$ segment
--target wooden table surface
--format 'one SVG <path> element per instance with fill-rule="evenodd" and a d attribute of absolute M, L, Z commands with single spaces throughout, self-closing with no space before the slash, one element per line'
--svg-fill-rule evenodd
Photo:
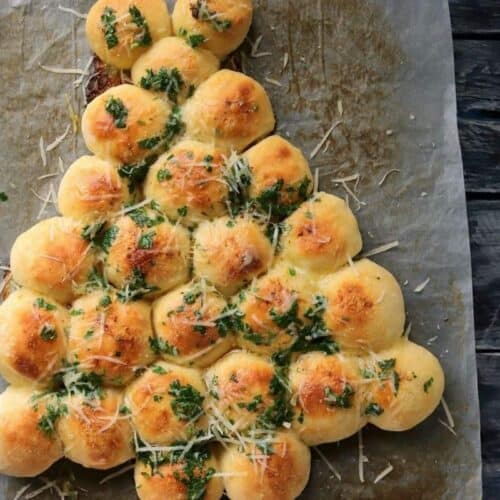
<path fill-rule="evenodd" d="M 500 162 L 500 0 L 450 0 L 450 5 L 454 42 L 459 130 L 464 164 L 472 258 L 477 356 L 482 429 L 483 485 L 485 499 L 500 499 Z"/>

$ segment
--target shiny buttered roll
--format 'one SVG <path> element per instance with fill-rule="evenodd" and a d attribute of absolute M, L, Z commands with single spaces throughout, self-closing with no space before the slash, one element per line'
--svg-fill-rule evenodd
<path fill-rule="evenodd" d="M 58 208 L 62 215 L 89 223 L 99 221 L 110 217 L 113 213 L 118 212 L 129 199 L 129 191 L 125 181 L 121 178 L 115 165 L 109 162 L 93 156 L 83 156 L 77 160 L 68 168 L 60 184 L 58 194 Z"/>
<path fill-rule="evenodd" d="M 131 459 L 134 455 L 132 446 L 133 440 L 133 433 L 129 418 L 123 410 L 123 394 L 118 391 L 109 389 L 102 392 L 101 396 L 91 400 L 80 394 L 70 395 L 63 399 L 66 409 L 57 421 L 56 427 L 63 444 L 65 457 L 85 467 L 104 470 L 115 467 Z"/>
<path fill-rule="evenodd" d="M 172 15 L 173 28 L 176 35 L 184 38 L 192 45 L 201 45 L 222 59 L 237 48 L 244 40 L 249 30 L 252 20 L 253 7 L 252 0 L 177 0 Z"/>
<path fill-rule="evenodd" d="M 205 394 L 206 390 L 200 373 L 197 369 L 182 367 L 164 362 L 157 362 L 128 387 L 126 395 L 126 404 L 130 411 L 133 425 L 142 440 L 148 443 L 166 446 L 170 445 L 177 441 L 187 441 L 196 436 L 199 431 L 205 431 L 207 426 L 207 420 L 205 416 Z"/>
<path fill-rule="evenodd" d="M 223 481 L 220 476 L 212 476 L 217 470 L 217 464 L 215 458 L 207 448 L 200 449 L 195 447 L 183 455 L 181 449 L 177 454 L 173 453 L 163 455 L 158 458 L 159 463 L 156 467 L 152 464 L 139 459 L 136 463 L 134 476 L 137 494 L 140 500 L 182 500 L 190 498 L 203 498 L 203 500 L 218 500 L 222 497 L 224 488 Z M 193 489 L 189 488 L 191 484 Z"/>
<path fill-rule="evenodd" d="M 241 217 L 235 219 L 223 217 L 210 222 L 203 222 L 194 233 L 194 241 L 193 260 L 195 276 L 206 279 L 225 295 L 232 295 L 255 278 L 268 270 L 273 258 L 273 249 L 270 242 L 259 225 L 248 217 Z"/>
<path fill-rule="evenodd" d="M 136 370 L 153 362 L 156 357 L 149 344 L 153 334 L 150 317 L 151 313 L 151 304 L 141 300 L 125 302 L 120 301 L 113 290 L 98 290 L 76 300 L 71 311 L 71 323 L 69 334 L 67 359 L 70 364 L 77 363 L 79 370 L 88 373 L 94 373 L 101 377 L 104 384 L 112 386 L 123 386 L 130 382 L 134 377 Z"/>
<path fill-rule="evenodd" d="M 339 271 L 322 279 L 320 283 L 320 291 L 326 298 L 327 303 L 324 318 L 327 327 L 333 334 L 335 339 L 342 350 L 358 353 L 369 352 L 377 352 L 393 345 L 401 336 L 404 330 L 405 316 L 404 299 L 399 285 L 394 276 L 382 267 L 367 259 L 364 259 L 344 268 Z"/>
<path fill-rule="evenodd" d="M 49 421 L 51 422 L 49 405 L 56 404 L 51 402 L 52 398 L 37 398 L 37 394 L 32 391 L 27 387 L 14 387 L 10 386 L 0 396 L 0 474 L 19 477 L 34 477 L 43 472 L 63 456 L 63 449 L 60 441 Z"/>
<path fill-rule="evenodd" d="M 28 385 L 45 386 L 49 384 L 54 373 L 60 369 L 66 352 L 66 337 L 69 324 L 69 315 L 68 310 L 52 299 L 27 289 L 22 288 L 10 294 L 0 307 L 0 343 L 3 347 L 0 351 L 0 374 L 10 383 L 14 385 Z"/>
<path fill-rule="evenodd" d="M 312 191 L 313 185 L 312 177 L 308 162 L 300 150 L 278 135 L 274 135 L 261 141 L 245 152 L 243 156 L 248 162 L 251 173 L 251 182 L 249 190 L 250 197 L 262 211 L 281 217 L 289 215 L 297 206 L 308 198 Z"/>
<path fill-rule="evenodd" d="M 69 303 L 78 295 L 82 293 L 82 285 L 86 282 L 95 262 L 95 256 L 90 244 L 82 235 L 83 227 L 80 223 L 65 217 L 54 217 L 39 222 L 31 228 L 18 236 L 11 250 L 10 261 L 13 278 L 19 284 L 48 296 L 62 303 Z"/>
<path fill-rule="evenodd" d="M 184 40 L 178 37 L 167 37 L 157 42 L 143 55 L 138 59 L 132 68 L 131 74 L 134 84 L 163 97 L 173 103 L 182 103 L 195 92 L 197 87 L 219 69 L 219 60 L 210 52 L 202 48 L 193 48 Z"/>
<path fill-rule="evenodd" d="M 188 280 L 190 269 L 190 238 L 188 230 L 179 225 L 172 225 L 158 209 L 156 203 L 136 209 L 117 219 L 110 229 L 112 236 L 105 260 L 104 271 L 107 278 L 114 286 L 123 290 L 125 301 L 140 296 L 152 297 L 167 291 Z"/>
<path fill-rule="evenodd" d="M 354 358 L 341 355 L 329 355 L 319 352 L 311 352 L 301 356 L 290 366 L 289 377 L 295 416 L 293 423 L 293 428 L 304 442 L 311 446 L 329 442 L 335 442 L 353 435 L 367 422 L 362 410 L 362 404 L 364 400 L 365 389 L 358 369 L 358 365 Z"/>
<path fill-rule="evenodd" d="M 153 304 L 153 325 L 156 337 L 155 344 L 156 350 L 165 360 L 184 365 L 191 365 L 202 367 L 212 364 L 233 346 L 233 337 L 227 328 L 227 319 L 230 315 L 225 299 L 212 287 L 202 281 L 188 284 L 171 292 L 156 300 Z"/>
<path fill-rule="evenodd" d="M 204 220 L 211 219 L 224 215 L 227 210 L 226 202 L 228 194 L 228 188 L 224 180 L 225 158 L 222 153 L 211 145 L 189 140 L 180 142 L 163 155 L 151 166 L 144 185 L 145 197 L 156 200 L 170 220 L 178 220 L 185 226 L 195 225 Z"/>
<path fill-rule="evenodd" d="M 88 105 L 83 114 L 81 123 L 83 137 L 89 150 L 99 157 L 130 166 L 136 164 L 151 155 L 152 144 L 157 145 L 165 138 L 166 125 L 172 110 L 169 103 L 134 85 L 122 84 L 109 89 L 97 97 Z"/>
<path fill-rule="evenodd" d="M 199 86 L 193 97 L 189 99 L 183 108 L 183 118 L 186 124 L 186 137 L 211 144 L 227 152 L 232 150 L 241 151 L 254 142 L 268 134 L 273 130 L 275 123 L 274 115 L 270 101 L 263 87 L 253 79 L 241 73 L 228 70 L 220 70 Z"/>
<path fill-rule="evenodd" d="M 248 444 L 244 450 L 238 445 L 231 445 L 222 452 L 220 463 L 221 471 L 224 475 L 224 484 L 228 497 L 232 500 L 243 500 L 254 499 L 265 500 L 269 499 L 278 500 L 294 500 L 302 493 L 309 479 L 311 460 L 310 449 L 291 432 L 279 432 L 268 436 L 258 437 L 255 444 Z"/>
<path fill-rule="evenodd" d="M 426 349 L 412 342 L 403 339 L 392 348 L 381 352 L 376 356 L 365 359 L 361 364 L 361 372 L 366 381 L 370 383 L 367 387 L 367 394 L 363 409 L 363 413 L 370 423 L 384 430 L 393 431 L 404 431 L 412 428 L 430 416 L 439 404 L 444 390 L 444 374 L 438 359 Z"/>
<path fill-rule="evenodd" d="M 253 427 L 260 428 L 272 428 L 276 425 L 281 425 L 281 422 L 275 422 L 273 413 L 269 410 L 273 406 L 280 392 L 280 382 L 277 378 L 273 364 L 264 358 L 244 351 L 233 351 L 227 354 L 208 369 L 205 374 L 205 381 L 209 389 L 209 400 L 208 411 L 222 429 L 226 428 L 229 433 L 233 431 L 245 431 Z"/>
<path fill-rule="evenodd" d="M 285 221 L 286 231 L 282 239 L 282 258 L 311 272 L 322 273 L 333 272 L 348 262 L 349 258 L 355 256 L 362 249 L 362 241 L 357 222 L 352 212 L 343 200 L 330 194 L 324 193 L 319 193 L 308 201 L 304 203 L 291 215 Z"/>
<path fill-rule="evenodd" d="M 296 341 L 298 325 L 304 320 L 304 313 L 308 307 L 308 302 L 305 298 L 308 288 L 308 284 L 303 274 L 297 274 L 295 270 L 286 266 L 279 266 L 272 269 L 265 275 L 252 283 L 250 287 L 242 293 L 242 297 L 238 306 L 243 314 L 243 330 L 238 332 L 238 344 L 243 348 L 264 355 L 270 356 L 279 351 L 289 348 Z"/>
<path fill-rule="evenodd" d="M 172 34 L 170 17 L 164 0 L 98 0 L 89 11 L 86 22 L 86 32 L 88 43 L 97 56 L 107 64 L 122 69 L 130 69 L 137 59 L 141 55 L 158 40 Z"/>

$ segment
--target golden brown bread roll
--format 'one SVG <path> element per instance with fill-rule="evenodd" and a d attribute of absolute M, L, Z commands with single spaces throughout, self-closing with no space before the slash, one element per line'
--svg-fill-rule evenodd
<path fill-rule="evenodd" d="M 356 255 L 362 249 L 362 241 L 357 222 L 353 214 L 342 199 L 326 193 L 319 193 L 310 200 L 304 203 L 291 215 L 285 221 L 286 231 L 282 239 L 282 258 L 289 261 L 294 265 L 301 267 L 311 272 L 323 273 L 335 271 L 348 262 L 348 259 Z"/>
<path fill-rule="evenodd" d="M 268 437 L 256 438 L 255 444 L 248 444 L 245 450 L 236 445 L 230 445 L 227 450 L 223 450 L 220 462 L 221 470 L 224 475 L 224 484 L 228 495 L 231 500 L 241 500 L 254 499 L 265 500 L 269 499 L 278 500 L 294 500 L 302 493 L 309 479 L 311 458 L 309 448 L 303 443 L 291 432 L 279 432 Z"/>
<path fill-rule="evenodd" d="M 113 290 L 97 290 L 75 301 L 71 313 L 71 324 L 69 334 L 67 359 L 69 363 L 79 363 L 79 370 L 88 373 L 94 373 L 100 376 L 105 384 L 113 386 L 122 386 L 128 384 L 134 377 L 136 370 L 149 364 L 154 361 L 155 357 L 150 345 L 150 340 L 153 336 L 150 316 L 152 307 L 145 301 L 121 302 Z"/>
<path fill-rule="evenodd" d="M 170 445 L 177 441 L 188 441 L 200 431 L 206 430 L 207 422 L 205 415 L 205 397 L 206 391 L 200 372 L 193 368 L 187 368 L 164 362 L 157 362 L 128 387 L 126 395 L 126 405 L 130 409 L 133 426 L 142 440 L 148 443 L 166 446 Z"/>
<path fill-rule="evenodd" d="M 53 298 L 62 303 L 67 303 L 71 301 L 78 295 L 82 293 L 81 287 L 86 281 L 95 261 L 95 255 L 90 243 L 82 237 L 83 225 L 71 219 L 64 217 L 54 217 L 39 222 L 25 232 L 18 236 L 11 250 L 10 262 L 14 280 L 19 284 Z"/>
<path fill-rule="evenodd" d="M 109 469 L 125 462 L 133 457 L 133 434 L 128 415 L 123 410 L 123 396 L 121 392 L 115 390 L 107 389 L 97 398 L 91 400 L 80 394 L 70 395 L 63 399 L 68 411 L 57 420 L 57 431 L 63 443 L 65 456 L 72 461 L 89 468 L 100 469 Z"/>
<path fill-rule="evenodd" d="M 344 268 L 339 271 L 322 279 L 320 283 L 320 288 L 327 300 L 327 305 L 324 317 L 326 325 L 332 332 L 341 349 L 355 353 L 376 352 L 389 347 L 399 340 L 404 330 L 405 314 L 404 301 L 400 287 L 397 281 L 388 271 L 371 261 L 364 259 Z"/>
<path fill-rule="evenodd" d="M 181 141 L 159 158 L 151 167 L 147 176 L 144 187 L 145 196 L 158 202 L 165 214 L 172 220 L 179 220 L 183 225 L 190 226 L 205 220 L 224 215 L 227 209 L 226 204 L 228 189 L 223 177 L 224 173 L 225 158 L 221 152 L 210 145 L 194 141 Z"/>
<path fill-rule="evenodd" d="M 153 325 L 156 337 L 156 350 L 168 361 L 183 365 L 192 365 L 202 367 L 207 366 L 215 361 L 231 348 L 233 344 L 233 336 L 228 333 L 220 321 L 229 313 L 226 301 L 216 290 L 202 280 L 185 285 L 171 292 L 156 300 L 153 304 Z"/>
<path fill-rule="evenodd" d="M 53 427 L 54 422 L 58 413 L 56 401 L 52 398 L 43 398 L 26 387 L 14 387 L 10 386 L 0 396 L 0 474 L 19 477 L 33 477 L 43 472 L 64 455 L 61 443 Z"/>
<path fill-rule="evenodd" d="M 89 11 L 86 22 L 86 33 L 88 42 L 92 50 L 106 63 L 121 69 L 129 69 L 140 55 L 144 53 L 154 42 L 172 33 L 171 23 L 166 4 L 163 0 L 97 0 Z"/>
<path fill-rule="evenodd" d="M 363 410 L 369 422 L 384 430 L 395 431 L 405 431 L 417 425 L 429 416 L 438 405 L 442 397 L 444 388 L 444 376 L 442 368 L 437 358 L 426 349 L 412 342 L 403 339 L 393 347 L 364 360 L 361 365 L 361 372 L 367 382 L 372 382 L 367 387 L 366 399 Z"/>
<path fill-rule="evenodd" d="M 287 266 L 278 266 L 273 268 L 264 276 L 253 282 L 251 286 L 242 293 L 242 299 L 238 306 L 242 312 L 245 325 L 244 331 L 238 332 L 238 343 L 241 347 L 260 354 L 270 356 L 274 353 L 291 347 L 297 339 L 297 328 L 304 319 L 304 312 L 309 308 L 309 301 L 305 298 L 307 294 L 308 284 L 304 276 Z"/>
<path fill-rule="evenodd" d="M 22 288 L 12 293 L 0 306 L 0 342 L 2 346 L 0 353 L 0 374 L 10 383 L 16 385 L 35 385 L 43 387 L 49 384 L 54 373 L 60 368 L 66 352 L 66 337 L 69 324 L 69 315 L 67 310 L 52 299 L 27 289 Z"/>
<path fill-rule="evenodd" d="M 209 412 L 220 428 L 225 429 L 227 433 L 248 431 L 252 427 L 264 429 L 272 429 L 282 426 L 290 415 L 275 412 L 276 404 L 286 406 L 287 395 L 285 377 L 276 371 L 272 363 L 263 358 L 245 351 L 232 351 L 219 360 L 205 372 L 205 381 L 209 390 Z"/>
<path fill-rule="evenodd" d="M 289 375 L 293 401 L 295 402 L 293 428 L 304 442 L 310 446 L 330 442 L 338 441 L 354 434 L 366 423 L 366 418 L 361 411 L 365 392 L 355 358 L 343 356 L 342 354 L 328 355 L 318 352 L 312 352 L 300 356 L 290 367 Z"/>
<path fill-rule="evenodd" d="M 224 488 L 221 476 L 213 476 L 217 469 L 217 463 L 212 453 L 206 448 L 201 448 L 194 447 L 183 456 L 181 451 L 163 454 L 158 453 L 151 460 L 137 460 L 135 468 L 135 482 L 137 495 L 142 500 L 183 500 L 187 498 L 202 498 L 206 500 L 218 500 L 222 496 Z M 159 465 L 152 465 L 156 461 Z"/>
<path fill-rule="evenodd" d="M 109 162 L 93 156 L 82 156 L 69 167 L 61 181 L 58 193 L 58 207 L 61 214 L 88 223 L 94 222 L 108 218 L 114 213 L 119 211 L 123 204 L 129 200 L 129 191 L 125 182 L 119 175 L 116 166 Z"/>
<path fill-rule="evenodd" d="M 244 74 L 228 70 L 219 70 L 199 86 L 193 97 L 187 101 L 182 110 L 183 119 L 186 124 L 186 137 L 208 143 L 228 153 L 232 150 L 241 151 L 257 140 L 271 132 L 276 124 L 270 101 L 263 87 L 257 82 Z"/>
<path fill-rule="evenodd" d="M 176 35 L 184 37 L 187 41 L 193 45 L 201 44 L 221 59 L 233 51 L 243 42 L 251 25 L 253 9 L 252 0 L 177 0 L 172 15 L 173 28 Z"/>
<path fill-rule="evenodd" d="M 232 295 L 249 282 L 255 277 L 267 271 L 273 258 L 273 250 L 270 242 L 259 225 L 248 217 L 242 216 L 235 219 L 227 217 L 222 217 L 210 222 L 206 221 L 200 224 L 194 235 L 194 246 L 193 253 L 194 275 L 200 278 L 204 278 L 215 285 L 224 295 Z"/>
<path fill-rule="evenodd" d="M 82 116 L 82 134 L 88 149 L 101 158 L 128 165 L 133 165 L 151 155 L 151 141 L 156 145 L 164 141 L 166 125 L 172 110 L 169 103 L 134 85 L 122 84 L 109 89 L 94 99 L 87 107 Z"/>
<path fill-rule="evenodd" d="M 190 239 L 189 232 L 179 224 L 174 225 L 169 222 L 154 202 L 148 205 L 131 210 L 116 220 L 112 226 L 113 238 L 108 249 L 104 267 L 104 271 L 107 278 L 113 285 L 123 290 L 125 301 L 142 296 L 152 297 L 167 291 L 184 282 L 189 278 L 190 266 Z"/>
<path fill-rule="evenodd" d="M 297 206 L 308 198 L 312 191 L 313 187 L 312 175 L 307 161 L 301 151 L 280 136 L 274 135 L 264 139 L 246 151 L 243 156 L 248 162 L 252 177 L 249 192 L 250 197 L 256 204 L 258 208 L 266 213 L 270 212 L 279 217 L 284 217 L 290 214 Z"/>
<path fill-rule="evenodd" d="M 131 73 L 134 84 L 157 94 L 174 103 L 181 103 L 193 94 L 199 85 L 219 69 L 219 60 L 210 52 L 202 48 L 193 48 L 184 40 L 178 37 L 167 37 L 157 42 L 135 62 Z"/>

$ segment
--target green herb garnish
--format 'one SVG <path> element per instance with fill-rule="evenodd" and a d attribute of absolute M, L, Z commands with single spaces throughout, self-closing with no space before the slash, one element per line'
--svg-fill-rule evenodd
<path fill-rule="evenodd" d="M 204 398 L 191 384 L 182 385 L 179 380 L 175 380 L 170 384 L 169 395 L 174 398 L 171 403 L 172 410 L 179 420 L 184 421 L 190 421 L 202 415 L 204 411 L 202 406 Z"/>
<path fill-rule="evenodd" d="M 106 6 L 101 17 L 101 25 L 103 30 L 106 43 L 108 49 L 111 49 L 118 45 L 118 38 L 116 32 L 116 10 Z"/>
<path fill-rule="evenodd" d="M 121 129 L 126 128 L 127 124 L 128 111 L 121 99 L 111 96 L 107 101 L 105 105 L 105 111 L 112 116 L 114 120 L 114 124 L 116 128 Z"/>

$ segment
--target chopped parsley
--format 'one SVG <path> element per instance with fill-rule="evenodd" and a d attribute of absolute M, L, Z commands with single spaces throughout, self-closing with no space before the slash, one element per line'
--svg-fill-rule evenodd
<path fill-rule="evenodd" d="M 179 380 L 174 380 L 170 385 L 168 394 L 174 398 L 171 402 L 171 406 L 172 410 L 179 420 L 184 421 L 190 421 L 200 416 L 204 413 L 203 406 L 204 397 L 190 384 L 182 385 Z"/>
<path fill-rule="evenodd" d="M 119 409 L 119 414 L 122 416 L 130 415 L 132 413 L 129 407 L 123 404 L 122 404 Z"/>
<path fill-rule="evenodd" d="M 165 92 L 171 102 L 177 103 L 178 95 L 185 85 L 184 81 L 179 70 L 175 67 L 171 69 L 162 67 L 156 72 L 151 69 L 146 69 L 146 75 L 141 78 L 140 83 L 141 87 L 150 90 Z"/>
<path fill-rule="evenodd" d="M 369 403 L 365 409 L 364 414 L 368 416 L 380 416 L 384 411 L 384 410 L 379 404 L 372 402 L 370 403 Z"/>
<path fill-rule="evenodd" d="M 45 410 L 45 414 L 38 419 L 37 425 L 38 429 L 43 432 L 46 436 L 50 438 L 54 436 L 55 432 L 55 425 L 58 419 L 64 415 L 68 414 L 68 409 L 66 405 L 61 403 L 58 399 L 57 404 L 47 404 Z"/>
<path fill-rule="evenodd" d="M 289 401 L 288 390 L 282 380 L 286 380 L 286 369 L 281 367 L 276 369 L 275 373 L 269 384 L 270 392 L 274 399 L 273 404 L 266 408 L 264 412 L 258 417 L 257 422 L 265 428 L 270 429 L 281 428 L 285 422 L 290 422 L 293 420 L 294 414 Z"/>
<path fill-rule="evenodd" d="M 81 233 L 81 238 L 85 240 L 85 241 L 94 242 L 94 241 L 103 228 L 105 224 L 105 222 L 98 222 L 93 224 L 87 225 L 84 226 Z"/>
<path fill-rule="evenodd" d="M 151 349 L 156 355 L 165 354 L 172 356 L 177 356 L 179 353 L 177 347 L 173 346 L 163 339 L 158 337 L 149 337 L 149 344 Z"/>
<path fill-rule="evenodd" d="M 156 154 L 152 154 L 141 160 L 132 164 L 126 164 L 121 166 L 118 170 L 120 177 L 128 179 L 129 186 L 129 190 L 133 190 L 137 185 L 143 182 L 152 164 L 157 160 L 158 156 Z"/>
<path fill-rule="evenodd" d="M 100 237 L 99 245 L 105 253 L 108 253 L 111 246 L 116 238 L 118 234 L 119 230 L 118 226 L 113 225 L 104 231 L 101 238 Z"/>
<path fill-rule="evenodd" d="M 108 49 L 111 49 L 118 45 L 118 38 L 116 32 L 116 10 L 106 6 L 101 17 L 101 25 L 106 43 Z"/>
<path fill-rule="evenodd" d="M 205 36 L 202 34 L 190 33 L 184 28 L 180 28 L 178 31 L 178 35 L 185 40 L 188 44 L 190 47 L 195 48 L 203 44 L 206 40 Z"/>
<path fill-rule="evenodd" d="M 92 271 L 88 274 L 87 278 L 87 282 L 85 284 L 85 288 L 87 294 L 97 289 L 108 289 L 109 285 L 107 279 L 100 273 L 98 269 L 94 267 Z"/>
<path fill-rule="evenodd" d="M 151 369 L 153 373 L 161 375 L 163 375 L 167 374 L 167 372 L 162 366 L 158 365 L 154 365 Z"/>
<path fill-rule="evenodd" d="M 105 105 L 105 109 L 107 113 L 113 117 L 115 128 L 122 129 L 126 128 L 127 124 L 128 111 L 121 99 L 111 96 L 107 101 Z"/>
<path fill-rule="evenodd" d="M 130 277 L 125 284 L 117 293 L 118 300 L 123 303 L 140 299 L 142 297 L 146 294 L 152 292 L 157 291 L 158 287 L 152 285 L 148 285 L 146 282 L 144 273 L 138 268 L 134 268 Z"/>
<path fill-rule="evenodd" d="M 155 231 L 150 231 L 152 232 L 145 233 L 140 236 L 138 243 L 138 248 L 141 249 L 149 249 L 153 248 L 154 240 L 154 238 L 156 235 Z"/>
<path fill-rule="evenodd" d="M 152 201 L 149 207 L 144 207 L 137 208 L 131 211 L 127 214 L 135 223 L 138 226 L 142 228 L 146 227 L 150 228 L 165 222 L 165 217 L 161 211 L 158 204 L 156 202 Z M 149 213 L 148 208 L 154 211 L 154 215 L 150 217 L 150 211 Z"/>
<path fill-rule="evenodd" d="M 269 314 L 274 323 L 279 327 L 283 329 L 287 328 L 291 325 L 297 323 L 298 319 L 297 317 L 298 313 L 298 303 L 297 299 L 294 299 L 288 310 L 281 314 L 278 313 L 273 309 L 270 310 Z"/>
<path fill-rule="evenodd" d="M 238 407 L 244 409 L 248 410 L 250 412 L 254 412 L 254 413 L 258 411 L 260 406 L 263 402 L 262 397 L 262 395 L 256 395 L 249 403 L 239 402 L 237 404 Z"/>
<path fill-rule="evenodd" d="M 185 304 L 192 305 L 196 302 L 197 298 L 201 295 L 201 292 L 197 291 L 189 290 L 190 291 L 186 291 L 183 295 L 183 301 Z"/>
<path fill-rule="evenodd" d="M 166 123 L 163 138 L 165 142 L 165 149 L 168 148 L 172 140 L 184 130 L 184 123 L 182 120 L 181 109 L 176 104 L 172 110 Z"/>
<path fill-rule="evenodd" d="M 139 35 L 135 37 L 133 43 L 131 44 L 131 48 L 141 47 L 148 46 L 152 44 L 152 39 L 148 24 L 145 18 L 140 11 L 136 6 L 133 5 L 129 7 L 129 13 L 132 19 L 132 21 L 141 31 Z"/>
<path fill-rule="evenodd" d="M 432 377 L 425 381 L 423 385 L 423 389 L 425 393 L 429 393 L 428 392 L 434 381 L 433 377 Z"/>
<path fill-rule="evenodd" d="M 112 300 L 110 296 L 108 295 L 106 295 L 102 297 L 99 302 L 99 307 L 107 307 L 111 304 Z"/>
<path fill-rule="evenodd" d="M 138 144 L 141 149 L 146 149 L 148 150 L 153 149 L 159 144 L 161 140 L 161 136 L 156 136 L 148 138 L 138 141 Z"/>
<path fill-rule="evenodd" d="M 190 7 L 192 15 L 192 17 L 198 20 L 208 22 L 211 24 L 213 30 L 219 32 L 223 32 L 227 30 L 232 26 L 232 22 L 228 19 L 224 19 L 216 12 L 209 9 L 206 0 L 197 0 L 194 4 L 192 3 Z"/>
<path fill-rule="evenodd" d="M 324 387 L 324 400 L 328 407 L 346 408 L 350 408 L 352 405 L 352 398 L 354 394 L 353 388 L 347 383 L 346 383 L 343 390 L 341 394 L 337 394 L 329 387 Z"/>
<path fill-rule="evenodd" d="M 163 182 L 172 179 L 172 176 L 171 171 L 165 168 L 161 168 L 163 169 L 158 170 L 157 174 L 157 178 L 158 182 Z"/>
<path fill-rule="evenodd" d="M 179 216 L 184 217 L 186 216 L 188 212 L 188 207 L 186 206 L 184 206 L 177 209 L 177 212 Z"/>
<path fill-rule="evenodd" d="M 35 301 L 34 305 L 39 309 L 44 309 L 48 311 L 51 311 L 56 310 L 56 306 L 52 304 L 47 302 L 44 298 L 40 297 L 38 297 Z"/>
<path fill-rule="evenodd" d="M 235 160 L 227 162 L 224 168 L 223 178 L 226 182 L 228 187 L 228 195 L 231 215 L 235 215 L 245 206 L 248 195 L 248 188 L 251 183 L 252 177 L 248 162 L 244 157 L 237 157 Z"/>
<path fill-rule="evenodd" d="M 242 319 L 244 315 L 242 311 L 237 308 L 233 306 L 226 305 L 222 310 L 220 315 L 215 321 L 218 331 L 220 337 L 224 337 L 235 332 L 240 331 L 244 328 L 244 324 Z"/>
<path fill-rule="evenodd" d="M 4 202 L 8 201 L 8 195 L 4 192 L 0 192 L 0 202 Z"/>
<path fill-rule="evenodd" d="M 49 342 L 55 340 L 57 337 L 57 333 L 53 325 L 45 324 L 42 328 L 40 332 L 40 336 L 44 341 Z"/>

